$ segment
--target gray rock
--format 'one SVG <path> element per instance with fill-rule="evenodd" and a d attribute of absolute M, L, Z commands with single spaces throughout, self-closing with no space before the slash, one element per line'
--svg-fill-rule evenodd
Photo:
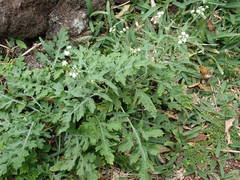
<path fill-rule="evenodd" d="M 78 35 L 87 27 L 88 23 L 86 3 L 86 0 L 0 0 L 0 37 L 4 37 L 11 36 L 15 37 L 32 38 L 46 33 L 47 38 L 51 38 L 62 28 L 68 29 L 71 36 L 75 36 Z M 104 9 L 106 0 L 92 0 L 93 10 Z M 112 0 L 112 2 L 121 3 L 127 0 Z"/>

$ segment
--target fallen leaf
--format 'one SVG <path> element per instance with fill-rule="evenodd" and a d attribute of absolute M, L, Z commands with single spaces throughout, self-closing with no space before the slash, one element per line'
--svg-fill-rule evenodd
<path fill-rule="evenodd" d="M 226 121 L 225 122 L 225 130 L 227 142 L 228 146 L 230 144 L 232 144 L 231 137 L 229 131 L 233 125 L 233 123 L 235 120 L 235 118 L 231 118 L 233 119 L 230 119 Z"/>
<path fill-rule="evenodd" d="M 165 146 L 159 144 L 155 146 L 159 149 L 159 153 L 164 153 L 172 151 L 171 150 L 171 149 Z"/>
<path fill-rule="evenodd" d="M 127 5 L 123 6 L 122 10 L 116 15 L 115 14 L 115 18 L 119 19 L 129 10 L 130 6 L 131 5 Z"/>
<path fill-rule="evenodd" d="M 178 170 L 177 170 L 175 175 L 174 176 L 171 180 L 184 180 L 185 175 L 183 174 L 187 171 L 183 168 L 182 168 Z"/>
<path fill-rule="evenodd" d="M 209 20 L 208 19 L 207 24 L 209 31 L 214 32 L 215 32 L 215 26 L 214 28 L 213 24 L 211 20 Z"/>
<path fill-rule="evenodd" d="M 212 88 L 211 87 L 200 83 L 198 86 L 199 88 L 205 91 L 212 91 Z"/>
<path fill-rule="evenodd" d="M 211 173 L 210 175 L 213 179 L 217 180 L 221 180 L 218 174 L 214 173 Z"/>
<path fill-rule="evenodd" d="M 201 133 L 196 137 L 194 138 L 189 140 L 189 142 L 197 143 L 198 142 L 208 140 L 206 139 L 210 136 L 203 133 Z"/>
<path fill-rule="evenodd" d="M 168 111 L 164 112 L 165 115 L 172 119 L 178 120 L 178 115 L 175 113 L 171 111 Z"/>
<path fill-rule="evenodd" d="M 191 88 L 198 87 L 200 83 L 194 83 L 196 84 L 189 85 L 188 88 Z"/>
<path fill-rule="evenodd" d="M 203 79 L 206 79 L 204 80 L 211 78 L 212 76 L 212 75 L 209 69 L 207 68 L 209 67 L 204 66 L 200 66 L 199 69 Z"/>

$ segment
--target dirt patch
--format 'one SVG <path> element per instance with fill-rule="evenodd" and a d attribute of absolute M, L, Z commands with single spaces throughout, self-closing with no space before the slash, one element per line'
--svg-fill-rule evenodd
<path fill-rule="evenodd" d="M 232 159 L 228 159 L 230 160 L 226 160 L 225 164 L 226 163 L 224 170 L 226 174 L 227 174 L 234 170 L 240 170 L 240 160 Z"/>

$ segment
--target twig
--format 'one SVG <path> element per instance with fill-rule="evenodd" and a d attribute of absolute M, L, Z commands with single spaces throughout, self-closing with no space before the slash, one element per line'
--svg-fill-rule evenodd
<path fill-rule="evenodd" d="M 224 152 L 235 153 L 240 153 L 240 151 L 236 150 L 228 150 L 224 149 L 220 151 Z"/>
<path fill-rule="evenodd" d="M 222 149 L 219 151 L 227 153 L 240 153 L 240 151 L 236 150 L 226 149 Z M 213 150 L 213 148 L 212 148 L 208 148 L 206 149 Z"/>
<path fill-rule="evenodd" d="M 43 44 L 41 43 L 37 43 L 39 44 L 34 44 L 31 48 L 24 52 L 21 56 L 24 56 L 28 54 L 33 50 L 37 48 Z"/>
<path fill-rule="evenodd" d="M 117 6 L 115 6 L 111 9 L 115 9 L 123 6 L 131 2 L 129 1 L 126 2 Z"/>
<path fill-rule="evenodd" d="M 10 49 L 10 48 L 4 45 L 0 44 L 0 47 L 4 48 L 8 50 Z"/>

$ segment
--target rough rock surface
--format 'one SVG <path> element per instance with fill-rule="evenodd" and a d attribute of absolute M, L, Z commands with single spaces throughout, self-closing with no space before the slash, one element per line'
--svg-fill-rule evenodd
<path fill-rule="evenodd" d="M 0 37 L 13 36 L 23 37 L 27 37 L 30 38 L 35 37 L 45 32 L 48 28 L 48 15 L 56 5 L 58 1 L 59 0 L 0 0 Z"/>
<path fill-rule="evenodd" d="M 10 36 L 17 37 L 32 38 L 46 33 L 47 38 L 52 38 L 55 33 L 62 28 L 68 29 L 71 36 L 79 35 L 87 26 L 88 22 L 86 6 L 86 0 L 0 0 L 0 37 L 6 37 Z M 92 5 L 94 10 L 103 9 L 105 5 L 106 0 L 92 0 Z M 128 0 L 111 0 L 110 1 L 118 4 Z"/>
<path fill-rule="evenodd" d="M 63 0 L 65 1 L 60 1 L 58 4 L 50 14 L 49 17 L 49 27 L 47 33 L 47 39 L 51 38 L 62 28 L 68 29 L 71 36 L 75 36 L 80 34 L 87 26 L 88 21 L 85 0 L 84 1 L 78 0 Z M 92 1 L 93 9 L 95 10 L 103 8 L 105 3 L 105 0 L 94 0 Z"/>

